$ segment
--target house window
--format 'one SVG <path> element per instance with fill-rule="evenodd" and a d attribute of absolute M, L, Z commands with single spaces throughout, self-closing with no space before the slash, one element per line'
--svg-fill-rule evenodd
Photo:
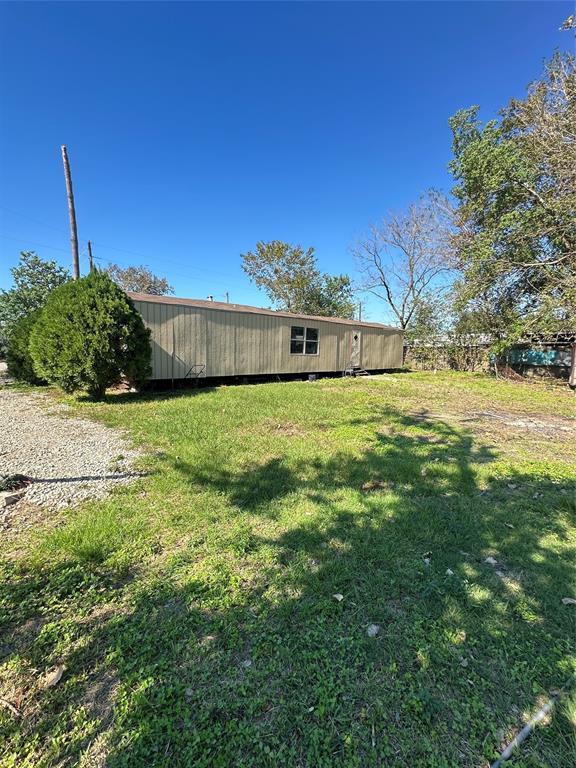
<path fill-rule="evenodd" d="M 291 326 L 291 333 L 290 350 L 291 354 L 299 354 L 318 355 L 319 334 L 318 329 L 300 326 Z"/>

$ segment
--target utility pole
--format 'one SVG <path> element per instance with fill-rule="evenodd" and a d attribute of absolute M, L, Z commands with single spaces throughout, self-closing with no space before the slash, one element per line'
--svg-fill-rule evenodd
<path fill-rule="evenodd" d="M 73 274 L 73 279 L 79 279 L 80 275 L 77 230 L 73 191 L 71 175 L 69 161 L 66 146 L 62 145 L 61 150 L 63 163 L 67 194 L 69 216 L 71 236 Z"/>
<path fill-rule="evenodd" d="M 87 244 L 88 248 L 89 262 L 89 271 L 92 272 L 94 267 L 93 260 L 92 250 L 92 246 L 91 241 L 88 241 Z"/>
<path fill-rule="evenodd" d="M 358 309 L 358 314 L 359 316 L 358 319 L 360 323 L 362 320 L 362 302 L 359 302 Z"/>
<path fill-rule="evenodd" d="M 226 303 L 229 303 L 229 293 L 227 290 L 225 294 L 226 299 Z"/>

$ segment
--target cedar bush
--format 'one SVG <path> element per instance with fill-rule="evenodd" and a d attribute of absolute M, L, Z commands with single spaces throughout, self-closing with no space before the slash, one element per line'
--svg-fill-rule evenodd
<path fill-rule="evenodd" d="M 35 385 L 47 382 L 36 374 L 29 348 L 30 335 L 39 317 L 41 310 L 36 310 L 17 320 L 12 329 L 8 341 L 6 359 L 7 359 L 8 373 L 16 379 L 20 381 Z"/>
<path fill-rule="evenodd" d="M 141 386 L 151 373 L 150 359 L 151 355 L 150 335 L 132 301 L 105 273 L 94 270 L 88 276 L 62 285 L 52 292 L 31 333 L 30 350 L 36 374 L 57 385 L 67 392 L 83 390 L 96 399 L 101 399 L 107 387 L 118 384 L 123 376 L 134 386 Z"/>

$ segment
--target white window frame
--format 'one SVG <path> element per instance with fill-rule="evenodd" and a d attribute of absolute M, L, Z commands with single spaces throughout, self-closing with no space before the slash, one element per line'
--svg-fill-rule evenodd
<path fill-rule="evenodd" d="M 319 343 L 320 339 L 319 328 L 313 327 L 295 325 L 290 328 L 290 354 L 297 356 L 319 356 Z M 302 341 L 303 345 L 303 352 L 292 352 L 292 341 Z M 293 333 L 293 328 L 303 328 L 304 332 L 304 338 L 300 339 L 294 338 Z M 306 352 L 306 346 L 307 342 L 316 342 L 316 352 Z M 316 332 L 316 339 L 308 339 L 308 333 L 309 330 Z"/>

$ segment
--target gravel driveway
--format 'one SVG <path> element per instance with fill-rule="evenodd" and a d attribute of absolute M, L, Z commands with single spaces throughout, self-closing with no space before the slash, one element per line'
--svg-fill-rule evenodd
<path fill-rule="evenodd" d="M 115 486 L 127 483 L 140 475 L 130 467 L 138 453 L 130 447 L 121 434 L 101 424 L 74 417 L 65 417 L 68 407 L 51 403 L 42 394 L 18 392 L 10 389 L 0 389 L 0 475 L 23 474 L 34 480 L 27 488 L 24 498 L 31 503 L 54 509 L 66 507 L 87 498 L 102 498 Z"/>

